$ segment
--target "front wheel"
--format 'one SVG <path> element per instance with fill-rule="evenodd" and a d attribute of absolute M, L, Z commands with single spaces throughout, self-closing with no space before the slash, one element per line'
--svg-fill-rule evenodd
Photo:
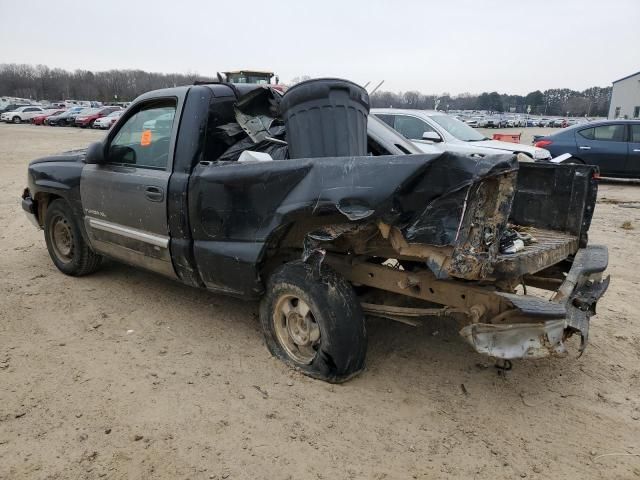
<path fill-rule="evenodd" d="M 21 122 L 21 118 L 18 116 L 14 116 L 12 120 L 14 124 L 20 124 Z"/>
<path fill-rule="evenodd" d="M 267 286 L 267 290 L 260 307 L 260 318 L 267 345 L 272 354 L 308 376 L 334 383 L 345 381 L 364 370 L 367 344 L 367 337 L 363 313 L 353 288 L 345 279 L 328 267 L 323 266 L 319 269 L 300 261 L 284 264 L 270 276 Z"/>
<path fill-rule="evenodd" d="M 45 216 L 44 225 L 45 241 L 52 261 L 61 272 L 71 276 L 81 276 L 89 274 L 97 270 L 100 265 L 102 257 L 94 252 L 85 241 L 82 235 L 79 224 L 70 207 L 66 201 L 59 199 L 54 201 L 49 205 Z"/>

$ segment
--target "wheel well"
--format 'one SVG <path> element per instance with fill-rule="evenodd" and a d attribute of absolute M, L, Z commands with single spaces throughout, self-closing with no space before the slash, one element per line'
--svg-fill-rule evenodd
<path fill-rule="evenodd" d="M 44 192 L 40 192 L 35 195 L 34 200 L 36 204 L 37 217 L 38 223 L 42 226 L 44 226 L 44 220 L 48 206 L 55 200 L 63 197 L 55 194 Z"/>

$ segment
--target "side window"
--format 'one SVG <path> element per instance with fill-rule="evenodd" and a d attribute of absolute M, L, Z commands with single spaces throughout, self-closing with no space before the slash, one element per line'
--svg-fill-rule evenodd
<path fill-rule="evenodd" d="M 640 143 L 640 125 L 631 125 L 631 142 L 636 143 Z"/>
<path fill-rule="evenodd" d="M 621 142 L 625 141 L 625 126 L 621 124 L 616 125 L 609 125 L 599 126 L 594 128 L 594 140 L 605 141 L 617 141 Z"/>
<path fill-rule="evenodd" d="M 594 138 L 594 128 L 587 128 L 589 129 L 584 129 L 579 131 L 578 134 L 584 138 L 589 140 L 593 140 Z"/>
<path fill-rule="evenodd" d="M 375 114 L 375 116 L 384 122 L 389 126 L 394 129 L 394 117 L 393 115 L 385 114 Z"/>
<path fill-rule="evenodd" d="M 109 145 L 107 163 L 132 165 L 143 168 L 166 169 L 169 159 L 169 151 L 172 128 L 176 110 L 176 99 L 164 99 L 144 104 L 122 125 Z"/>
<path fill-rule="evenodd" d="M 395 118 L 394 128 L 408 139 L 422 139 L 424 132 L 436 132 L 427 123 L 417 118 L 403 115 L 397 115 Z"/>

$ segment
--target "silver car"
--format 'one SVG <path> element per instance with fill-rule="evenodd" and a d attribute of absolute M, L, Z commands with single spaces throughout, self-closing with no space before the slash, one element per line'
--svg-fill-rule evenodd
<path fill-rule="evenodd" d="M 479 149 L 490 153 L 495 150 L 526 154 L 534 160 L 543 160 L 552 158 L 550 153 L 544 149 L 523 144 L 519 144 L 493 140 L 486 137 L 466 124 L 442 112 L 425 110 L 397 109 L 372 109 L 371 113 L 379 118 L 410 140 L 417 146 L 427 152 L 431 152 L 433 146 L 440 149 L 460 153 L 478 153 Z"/>

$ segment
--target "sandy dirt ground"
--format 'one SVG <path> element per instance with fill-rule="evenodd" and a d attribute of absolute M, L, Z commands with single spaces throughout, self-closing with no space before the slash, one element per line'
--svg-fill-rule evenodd
<path fill-rule="evenodd" d="M 640 447 L 640 330 L 638 326 L 640 274 L 640 208 L 640 186 L 602 185 L 591 233 L 592 242 L 609 244 L 611 285 L 591 324 L 590 347 L 577 359 L 577 339 L 571 341 L 571 357 L 515 363 L 513 370 L 501 375 L 487 359 L 472 352 L 446 320 L 433 320 L 417 328 L 382 320 L 370 319 L 367 371 L 344 385 L 331 385 L 301 376 L 270 356 L 263 342 L 255 304 L 189 288 L 158 276 L 112 262 L 88 278 L 70 278 L 58 273 L 48 256 L 42 234 L 26 220 L 19 203 L 29 160 L 45 154 L 85 146 L 103 133 L 76 129 L 2 124 L 0 128 L 0 479 L 227 479 L 405 479 L 448 478 L 471 479 L 624 479 L 640 477 Z"/>

